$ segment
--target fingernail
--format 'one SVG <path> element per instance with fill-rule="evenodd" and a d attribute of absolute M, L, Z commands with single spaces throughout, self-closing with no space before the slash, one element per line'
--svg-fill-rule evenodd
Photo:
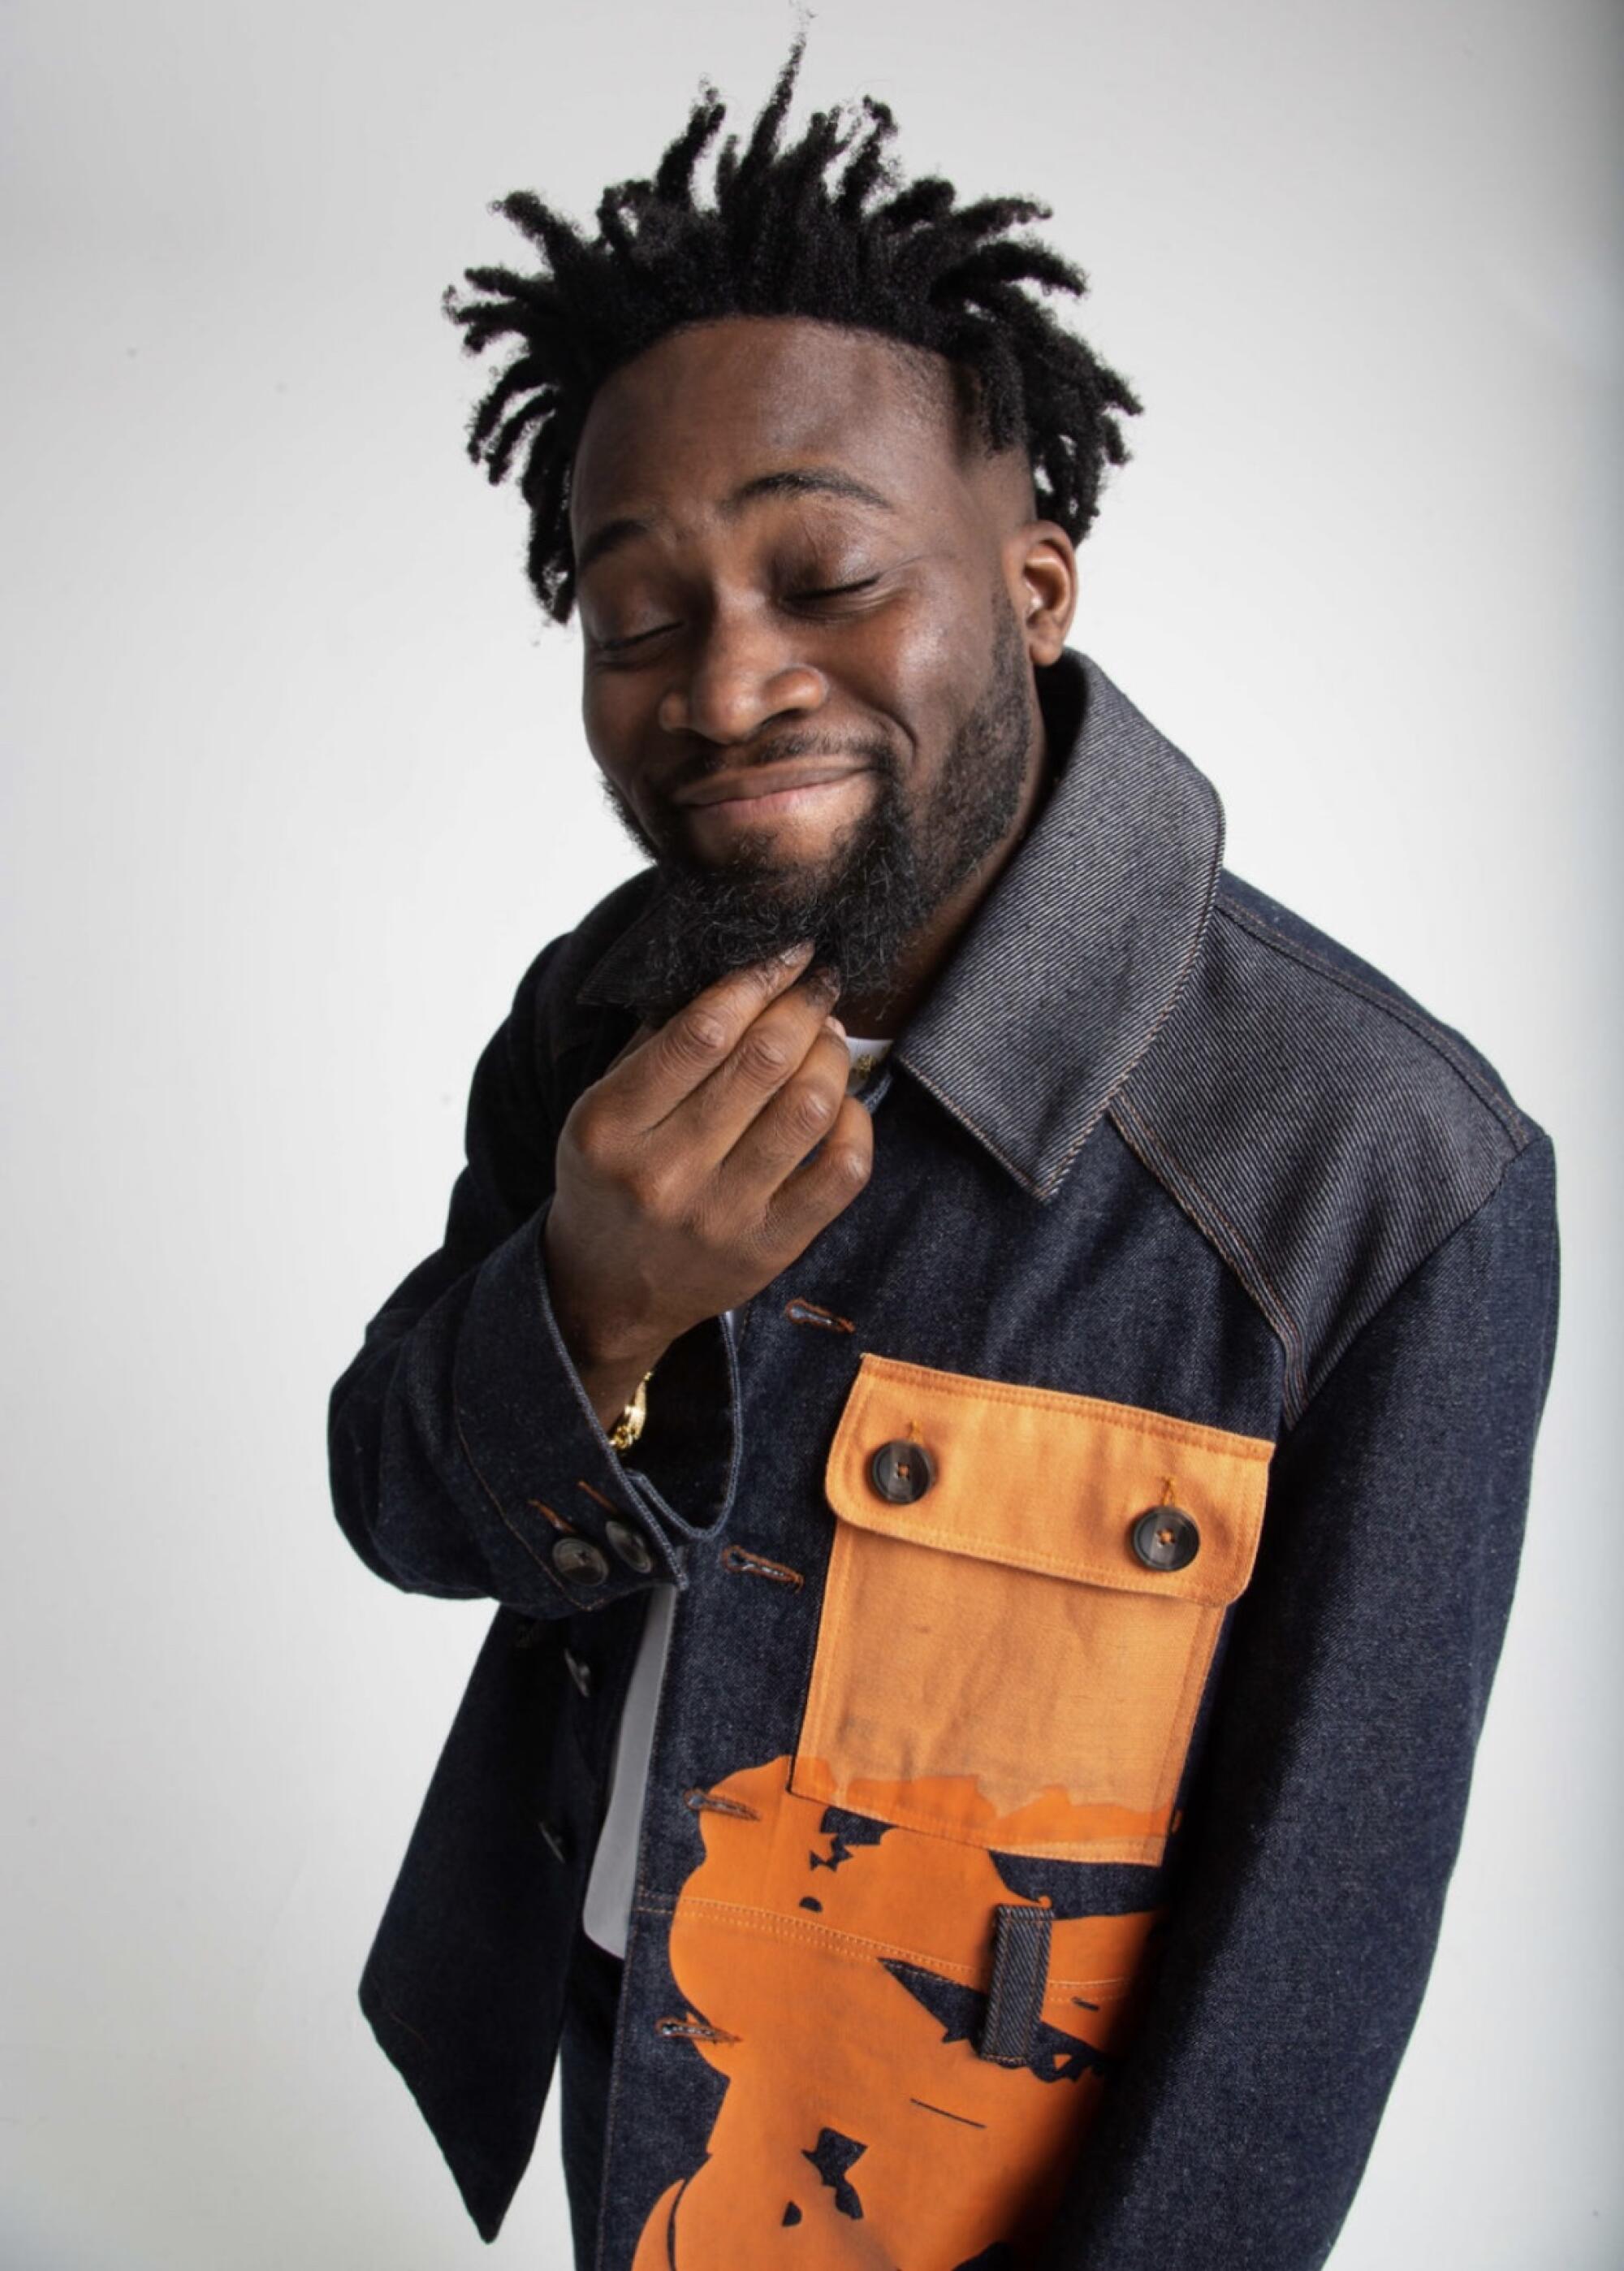
<path fill-rule="evenodd" d="M 812 952 L 815 942 L 812 940 L 805 940 L 781 950 L 770 958 L 775 963 L 789 968 L 806 960 Z"/>

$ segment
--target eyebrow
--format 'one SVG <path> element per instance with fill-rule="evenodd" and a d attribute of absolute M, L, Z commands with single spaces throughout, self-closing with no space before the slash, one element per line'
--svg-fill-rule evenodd
<path fill-rule="evenodd" d="M 830 495 L 891 513 L 898 507 L 880 492 L 852 475 L 832 467 L 795 467 L 768 472 L 745 481 L 722 501 L 721 511 L 730 518 L 757 499 L 783 495 Z M 575 562 L 578 577 L 603 556 L 635 538 L 656 532 L 656 519 L 626 515 L 600 525 L 585 541 Z"/>

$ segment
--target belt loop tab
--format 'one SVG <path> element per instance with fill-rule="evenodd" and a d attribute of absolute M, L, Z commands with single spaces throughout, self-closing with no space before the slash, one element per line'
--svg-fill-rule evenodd
<path fill-rule="evenodd" d="M 1052 1911 L 1046 1908 L 1024 1904 L 1001 1904 L 993 1910 L 995 1933 L 992 1973 L 978 2053 L 982 2059 L 1009 2066 L 1027 2066 L 1033 2055 L 1049 1972 Z"/>

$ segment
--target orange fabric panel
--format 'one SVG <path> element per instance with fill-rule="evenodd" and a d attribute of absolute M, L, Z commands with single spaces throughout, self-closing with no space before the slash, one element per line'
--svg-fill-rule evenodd
<path fill-rule="evenodd" d="M 831 1444 L 824 1475 L 828 1502 L 847 1523 L 897 1538 L 1076 1581 L 1216 1606 L 1235 1599 L 1250 1579 L 1259 1535 L 1272 1443 L 1083 1396 L 942 1372 L 865 1351 Z M 1200 1526 L 1200 1551 L 1183 1571 L 1148 1570 L 1135 1558 L 1129 1538 L 1135 1517 L 1165 1500 L 1183 1508 Z M 920 1441 L 931 1453 L 936 1472 L 933 1485 L 912 1504 L 895 1505 L 879 1496 L 866 1471 L 872 1451 L 892 1440 Z"/>
<path fill-rule="evenodd" d="M 728 2084 L 701 2164 L 657 2202 L 642 2233 L 634 2271 L 716 2271 L 724 2265 L 848 2271 L 871 2265 L 944 2271 L 1003 2241 L 1025 2260 L 1045 2230 L 1104 2087 L 1093 2054 L 1121 2054 L 1138 2007 L 1146 1942 L 1161 1912 L 1056 1920 L 1042 2015 L 1049 2074 L 992 2063 L 976 2054 L 973 2022 L 944 2021 L 932 1985 L 980 1998 L 990 1985 L 993 1910 L 1013 1900 L 988 1852 L 892 1828 L 863 1844 L 823 1833 L 821 1806 L 789 1790 L 785 1759 L 730 1776 L 710 1794 L 747 1812 L 701 1812 L 705 1858 L 683 1888 L 671 1918 L 671 1963 L 683 2005 L 671 2013 L 729 2038 L 672 2042 L 672 2057 L 702 2056 Z"/>
<path fill-rule="evenodd" d="M 1087 1397 L 942 1373 L 865 1352 L 829 1452 L 825 1485 L 836 1521 L 809 1696 L 791 1777 L 796 1792 L 935 1835 L 1007 1852 L 1102 1861 L 1159 1862 L 1223 1610 L 1249 1581 L 1260 1535 L 1271 1444 Z M 1162 1503 L 1181 1507 L 1200 1530 L 1196 1558 L 1180 1570 L 1146 1569 L 1130 1544 L 1136 1518 Z M 900 1506 L 882 1497 L 868 1473 L 873 1452 L 888 1441 L 918 1441 L 930 1452 L 935 1480 L 920 1499 Z"/>

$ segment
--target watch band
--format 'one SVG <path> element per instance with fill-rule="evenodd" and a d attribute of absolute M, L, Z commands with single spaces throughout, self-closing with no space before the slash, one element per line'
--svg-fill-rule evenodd
<path fill-rule="evenodd" d="M 647 1417 L 647 1387 L 652 1374 L 652 1368 L 642 1378 L 620 1416 L 608 1433 L 608 1441 L 618 1453 L 627 1450 L 635 1443 L 642 1433 Z"/>

